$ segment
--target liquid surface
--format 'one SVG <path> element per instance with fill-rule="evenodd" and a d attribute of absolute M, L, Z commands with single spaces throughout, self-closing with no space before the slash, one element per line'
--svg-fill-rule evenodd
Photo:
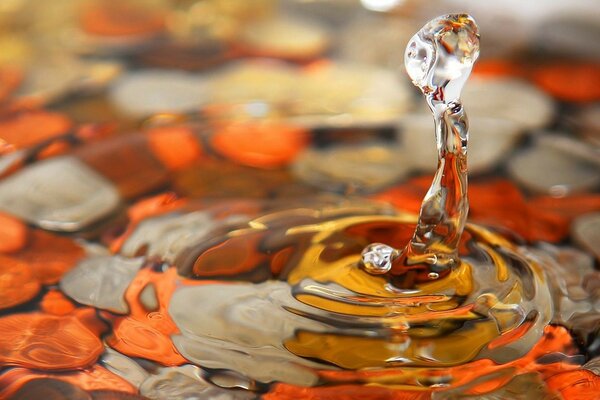
<path fill-rule="evenodd" d="M 0 398 L 110 399 L 458 399 L 570 399 L 593 398 L 600 388 L 597 355 L 600 275 L 596 269 L 599 197 L 592 193 L 570 195 L 577 188 L 565 185 L 562 197 L 528 194 L 494 172 L 467 185 L 468 125 L 460 94 L 479 54 L 478 28 L 467 14 L 445 15 L 431 21 L 409 40 L 405 57 L 407 72 L 429 106 L 434 122 L 421 132 L 435 138 L 438 162 L 435 176 L 412 177 L 412 132 L 390 130 L 389 124 L 412 105 L 409 93 L 386 69 L 323 59 L 331 31 L 300 19 L 274 18 L 270 1 L 253 2 L 253 6 L 216 0 L 161 9 L 161 2 L 92 2 L 82 9 L 75 42 L 62 35 L 81 54 L 92 54 L 93 74 L 68 63 L 73 73 L 49 88 L 35 88 L 36 79 L 13 94 L 14 70 L 0 71 L 0 99 L 8 99 L 0 121 Z M 494 85 L 478 84 L 492 93 L 485 121 L 516 136 L 551 119 L 551 99 L 528 84 L 504 78 Z M 93 59 L 109 52 L 127 60 L 129 72 L 101 95 L 57 101 L 71 91 L 94 88 L 119 68 L 95 65 Z M 127 134 L 100 124 L 75 126 L 66 116 L 86 119 L 90 115 L 138 127 Z M 138 66 L 209 68 L 208 73 L 140 70 Z M 31 92 L 57 112 L 34 110 Z M 575 162 L 591 164 L 574 154 L 564 158 L 565 170 Z M 211 69 L 207 64 L 240 58 L 226 68 Z M 242 35 L 234 48 L 228 48 L 236 32 Z M 519 95 L 507 102 L 501 91 Z M 272 60 L 244 60 L 258 55 Z M 564 173 L 552 176 L 564 184 Z"/>

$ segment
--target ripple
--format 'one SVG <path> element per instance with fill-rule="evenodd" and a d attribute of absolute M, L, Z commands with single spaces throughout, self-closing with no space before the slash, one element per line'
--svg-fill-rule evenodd
<path fill-rule="evenodd" d="M 45 370 L 61 370 L 87 367 L 93 363 L 104 350 L 100 340 L 81 322 L 76 317 L 60 317 L 36 313 L 31 314 L 15 314 L 0 318 L 0 365 L 14 365 Z"/>

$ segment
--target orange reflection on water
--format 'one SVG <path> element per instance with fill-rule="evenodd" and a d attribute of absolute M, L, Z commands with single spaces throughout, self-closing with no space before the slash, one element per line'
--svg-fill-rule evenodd
<path fill-rule="evenodd" d="M 600 196 L 593 194 L 568 196 L 560 199 L 543 196 L 527 199 L 512 182 L 504 179 L 493 179 L 469 184 L 469 199 L 470 203 L 469 220 L 491 226 L 505 233 L 507 228 L 529 241 L 537 241 L 558 242 L 567 237 L 571 221 L 577 216 L 600 209 Z M 402 210 L 418 213 L 422 198 L 428 189 L 431 179 L 428 175 L 410 180 L 406 183 L 392 188 L 374 196 L 374 199 L 388 202 Z"/>
<path fill-rule="evenodd" d="M 18 366 L 46 370 L 63 370 L 87 367 L 94 363 L 104 349 L 99 337 L 86 324 L 74 315 L 60 317 L 36 312 L 28 314 L 13 314 L 0 318 L 0 366 Z"/>
<path fill-rule="evenodd" d="M 0 309 L 12 307 L 31 300 L 38 292 L 42 284 L 54 284 L 84 256 L 84 250 L 71 239 L 54 235 L 40 230 L 30 229 L 23 223 L 15 218 L 0 213 Z"/>
<path fill-rule="evenodd" d="M 158 273 L 146 268 L 141 270 L 132 282 L 127 291 L 125 297 L 131 309 L 130 316 L 108 316 L 113 322 L 113 333 L 107 340 L 108 344 L 117 351 L 132 357 L 139 357 L 151 360 L 168 366 L 181 365 L 188 361 L 178 353 L 170 338 L 171 335 L 178 333 L 178 329 L 168 314 L 168 303 L 171 296 L 179 282 L 178 276 L 175 268 L 171 268 L 163 273 Z M 156 298 L 157 309 L 151 310 L 146 309 L 140 298 L 142 292 L 148 285 L 153 285 Z"/>
<path fill-rule="evenodd" d="M 21 387 L 28 382 L 35 379 L 46 378 L 56 379 L 73 384 L 85 390 L 112 390 L 129 393 L 136 393 L 137 391 L 130 383 L 104 368 L 96 364 L 89 368 L 80 371 L 55 373 L 35 371 L 19 367 L 11 369 L 0 375 L 0 399 L 4 399 L 8 398 Z"/>
<path fill-rule="evenodd" d="M 110 237 L 106 239 L 110 242 L 110 248 L 113 253 L 118 253 L 122 245 L 129 236 L 136 228 L 139 223 L 146 218 L 171 211 L 179 207 L 187 202 L 187 200 L 179 199 L 176 193 L 170 192 L 159 194 L 155 196 L 138 201 L 127 209 L 127 215 L 129 222 L 127 227 L 124 232 L 120 233 L 117 237 Z"/>
<path fill-rule="evenodd" d="M 600 391 L 600 377 L 589 370 L 575 370 L 557 374 L 551 377 L 546 381 L 549 388 L 560 394 L 565 400 L 588 400 L 598 398 Z"/>
<path fill-rule="evenodd" d="M 366 400 L 429 400 L 432 395 L 428 392 L 396 390 L 383 387 L 354 385 L 343 385 L 327 387 L 293 387 L 290 385 L 280 384 L 276 384 L 273 390 L 262 397 L 265 400 L 296 400 L 300 399 L 309 400 L 353 400 L 357 399 Z"/>
<path fill-rule="evenodd" d="M 35 277 L 43 284 L 56 284 L 64 274 L 70 270 L 85 254 L 84 250 L 73 240 L 69 238 L 56 235 L 36 229 L 32 229 L 29 234 L 29 238 L 26 247 L 19 251 L 10 255 L 14 259 L 27 265 L 31 268 Z"/>
<path fill-rule="evenodd" d="M 560 361 L 551 363 L 537 363 L 541 357 L 552 353 L 571 355 L 577 353 L 571 337 L 565 327 L 553 326 L 546 326 L 544 335 L 532 349 L 523 357 L 512 362 L 499 365 L 488 359 L 479 360 L 463 365 L 446 369 L 401 368 L 385 370 L 339 371 L 321 370 L 320 375 L 330 381 L 340 383 L 334 386 L 305 388 L 286 384 L 277 384 L 264 398 L 270 400 L 282 400 L 302 398 L 315 400 L 319 399 L 342 400 L 357 398 L 389 400 L 402 399 L 430 399 L 433 391 L 443 391 L 455 388 L 462 388 L 461 394 L 477 397 L 501 388 L 516 376 L 529 373 L 536 373 L 547 382 L 550 388 L 561 391 L 571 390 L 582 393 L 590 393 L 591 389 L 600 387 L 600 377 L 578 370 L 579 366 Z M 450 385 L 438 388 L 400 389 L 396 382 L 400 379 L 403 384 L 421 385 L 421 379 L 430 378 L 433 382 L 436 377 L 440 378 L 452 376 Z M 369 383 L 366 385 L 349 384 L 357 381 Z M 574 395 L 568 399 L 584 399 Z M 580 382 L 584 377 L 586 382 Z"/>
<path fill-rule="evenodd" d="M 0 310 L 8 308 L 27 302 L 36 296 L 40 289 L 40 284 L 27 264 L 18 261 L 0 254 Z"/>

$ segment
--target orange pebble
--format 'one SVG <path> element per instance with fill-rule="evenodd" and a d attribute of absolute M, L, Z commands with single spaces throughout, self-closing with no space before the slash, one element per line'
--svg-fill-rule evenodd
<path fill-rule="evenodd" d="M 82 323 L 75 317 L 60 317 L 39 313 L 32 313 L 28 314 L 14 314 L 0 318 L 0 366 L 20 366 L 28 368 L 47 370 L 58 370 L 82 368 L 92 365 L 104 349 L 102 342 Z"/>
<path fill-rule="evenodd" d="M 51 143 L 43 149 L 38 153 L 38 159 L 43 159 L 53 157 L 67 152 L 70 146 L 67 142 L 61 141 L 57 141 L 52 143 Z"/>
<path fill-rule="evenodd" d="M 598 398 L 598 394 L 600 393 L 600 377 L 591 371 L 587 370 L 576 370 L 574 371 L 568 371 L 554 375 L 547 380 L 548 387 L 559 393 L 563 399 L 570 400 L 585 400 Z"/>
<path fill-rule="evenodd" d="M 544 65 L 534 70 L 533 75 L 533 80 L 543 89 L 555 97 L 561 100 L 573 102 L 588 102 L 600 100 L 600 64 L 582 63 L 577 64 L 557 63 L 559 64 Z"/>
<path fill-rule="evenodd" d="M 498 59 L 484 59 L 478 61 L 475 65 L 472 74 L 483 77 L 493 77 L 512 76 L 517 77 L 523 75 L 523 69 L 519 65 L 514 62 Z"/>
<path fill-rule="evenodd" d="M 43 284 L 54 284 L 58 282 L 64 273 L 70 270 L 85 254 L 84 250 L 73 240 L 69 238 L 55 235 L 41 230 L 32 230 L 30 233 L 30 239 L 27 247 L 11 255 L 16 259 L 27 265 L 32 271 L 35 277 Z"/>
<path fill-rule="evenodd" d="M 275 168 L 289 164 L 308 145 L 308 134 L 304 128 L 279 122 L 268 122 L 248 121 L 246 122 L 236 122 L 229 124 L 225 124 L 217 130 L 211 140 L 212 145 L 217 152 L 241 164 L 255 167 L 268 168 Z"/>
<path fill-rule="evenodd" d="M 35 379 L 46 378 L 56 379 L 73 384 L 85 390 L 114 390 L 131 393 L 136 393 L 137 391 L 131 384 L 122 378 L 97 364 L 91 367 L 82 371 L 56 372 L 58 373 L 36 371 L 18 367 L 9 370 L 0 376 L 0 399 L 9 399 L 20 388 L 28 382 Z"/>
<path fill-rule="evenodd" d="M 181 356 L 175 347 L 168 335 L 151 326 L 143 321 L 128 317 L 126 317 L 117 321 L 113 328 L 113 335 L 106 341 L 110 346 L 116 350 L 131 357 L 140 357 L 156 361 L 164 365 L 173 366 L 180 365 L 186 363 L 186 359 Z"/>
<path fill-rule="evenodd" d="M 47 292 L 42 299 L 40 306 L 41 310 L 48 314 L 57 315 L 57 316 L 66 315 L 72 312 L 75 308 L 74 304 L 69 300 L 59 291 L 55 289 L 53 289 Z"/>
<path fill-rule="evenodd" d="M 7 216 L 0 214 L 0 244 L 7 247 L 4 248 L 12 251 L 6 255 L 0 254 L 0 309 L 12 307 L 27 302 L 37 295 L 42 284 L 54 284 L 84 256 L 84 250 L 70 238 L 58 236 L 39 230 L 27 231 L 25 226 Z M 17 232 L 18 241 L 11 235 Z M 10 228 L 12 223 L 16 228 Z M 7 240 L 3 241 L 3 235 Z"/>
<path fill-rule="evenodd" d="M 240 275 L 251 271 L 267 261 L 271 261 L 274 255 L 268 255 L 256 250 L 265 236 L 264 232 L 261 231 L 243 236 L 236 236 L 228 238 L 222 242 L 204 251 L 199 255 L 194 263 L 192 272 L 194 276 L 205 278 L 219 276 L 231 276 Z"/>
<path fill-rule="evenodd" d="M 4 101 L 18 88 L 21 83 L 23 79 L 23 72 L 19 69 L 12 67 L 4 66 L 0 68 L 0 101 Z"/>
<path fill-rule="evenodd" d="M 569 231 L 569 219 L 560 213 L 532 205 L 512 182 L 502 179 L 496 179 L 482 182 L 469 183 L 469 196 L 470 206 L 469 219 L 475 222 L 492 226 L 502 230 L 508 229 L 515 232 L 528 241 L 540 241 L 557 242 L 565 238 Z M 409 212 L 418 213 L 423 197 L 426 193 L 432 180 L 431 176 L 423 176 L 411 180 L 406 183 L 380 193 L 373 196 L 377 200 L 384 201 Z"/>
<path fill-rule="evenodd" d="M 150 147 L 153 153 L 159 160 L 164 165 L 170 170 L 178 170 L 186 167 L 202 157 L 202 149 L 198 140 L 191 129 L 185 126 L 165 126 L 151 129 L 148 133 Z"/>
<path fill-rule="evenodd" d="M 23 248 L 26 244 L 28 232 L 26 225 L 19 220 L 7 214 L 0 212 L 0 253 L 9 253 L 17 251 Z"/>
<path fill-rule="evenodd" d="M 557 214 L 571 220 L 583 214 L 600 211 L 600 194 L 578 194 L 559 198 L 548 196 L 541 196 L 531 199 L 529 203 L 532 208 L 544 212 Z"/>
<path fill-rule="evenodd" d="M 0 255 L 0 310 L 8 308 L 27 302 L 36 296 L 40 289 L 40 284 L 29 266 L 19 261 L 7 256 Z"/>
<path fill-rule="evenodd" d="M 66 133 L 72 128 L 72 121 L 64 114 L 39 110 L 33 111 L 24 111 L 18 112 L 0 120 L 0 143 L 4 142 L 8 145 L 16 149 L 25 148 Z"/>
<path fill-rule="evenodd" d="M 100 0 L 88 4 L 84 7 L 80 16 L 80 22 L 82 29 L 86 32 L 94 35 L 111 37 L 126 36 L 153 35 L 160 32 L 164 29 L 165 21 L 165 14 L 158 10 L 154 10 L 140 6 L 135 6 L 130 2 L 125 2 L 105 1 Z"/>
<path fill-rule="evenodd" d="M 180 199 L 178 197 L 174 192 L 167 192 L 148 198 L 139 201 L 134 204 L 128 209 L 127 213 L 131 222 L 135 223 L 139 222 L 148 217 L 164 212 L 170 211 L 186 203 L 186 200 Z"/>

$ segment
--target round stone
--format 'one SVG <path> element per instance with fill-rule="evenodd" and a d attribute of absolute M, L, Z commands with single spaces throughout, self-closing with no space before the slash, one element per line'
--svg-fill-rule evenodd
<path fill-rule="evenodd" d="M 585 249 L 591 253 L 600 261 L 600 212 L 596 212 L 582 215 L 574 220 L 571 227 L 571 231 L 573 236 L 573 240 L 582 248 Z"/>

